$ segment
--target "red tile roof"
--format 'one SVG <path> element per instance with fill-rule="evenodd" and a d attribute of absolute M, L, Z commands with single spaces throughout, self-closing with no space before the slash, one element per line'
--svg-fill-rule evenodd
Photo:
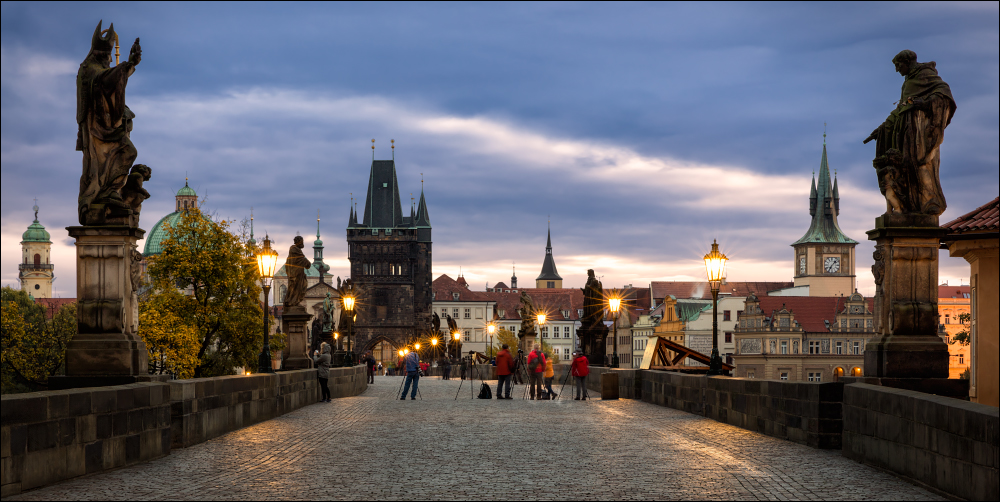
<path fill-rule="evenodd" d="M 432 290 L 434 293 L 434 297 L 433 301 L 437 302 L 442 301 L 460 301 L 464 302 L 477 301 L 489 301 L 490 299 L 482 296 L 484 293 L 469 290 L 466 285 L 463 285 L 464 279 L 460 278 L 462 282 L 454 280 L 444 273 L 432 282 Z M 454 293 L 458 293 L 458 300 L 455 299 Z"/>
<path fill-rule="evenodd" d="M 940 285 L 938 289 L 938 298 L 969 298 L 971 291 L 971 287 L 968 285 L 958 286 Z"/>
<path fill-rule="evenodd" d="M 652 281 L 651 286 L 651 296 L 660 304 L 666 297 L 671 295 L 678 299 L 712 299 L 711 292 L 708 282 L 678 281 Z M 768 292 L 795 286 L 792 282 L 729 282 L 720 286 L 720 293 L 731 293 L 732 296 L 739 297 L 749 296 L 751 292 L 759 297 L 764 296 Z"/>
<path fill-rule="evenodd" d="M 36 298 L 35 303 L 45 308 L 45 314 L 47 319 L 52 319 L 57 312 L 64 306 L 76 302 L 76 298 Z"/>
<path fill-rule="evenodd" d="M 942 225 L 942 227 L 951 230 L 953 235 L 967 232 L 998 231 L 1000 228 L 1000 197 L 999 197 L 986 204 L 977 208 L 970 212 Z"/>
<path fill-rule="evenodd" d="M 794 318 L 806 332 L 830 332 L 824 321 L 835 322 L 837 313 L 843 310 L 846 297 L 776 297 L 763 296 L 758 298 L 760 302 L 760 307 L 766 317 L 773 318 L 775 314 L 783 308 L 787 308 L 794 314 Z M 870 298 L 865 298 L 869 310 L 874 310 L 874 300 Z"/>

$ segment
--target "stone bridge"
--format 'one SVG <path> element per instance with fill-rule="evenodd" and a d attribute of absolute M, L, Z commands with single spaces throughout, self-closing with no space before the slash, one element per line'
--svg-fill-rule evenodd
<path fill-rule="evenodd" d="M 632 399 L 571 401 L 569 385 L 564 396 L 554 401 L 487 401 L 470 398 L 468 381 L 456 400 L 460 380 L 421 379 L 419 401 L 396 400 L 401 377 L 380 377 L 360 395 L 311 405 L 170 453 L 152 461 L 81 477 L 9 497 L 4 500 L 305 499 L 617 499 L 717 499 L 800 500 L 939 499 L 935 494 L 842 456 L 839 450 L 818 449 L 750 431 L 693 414 Z"/>

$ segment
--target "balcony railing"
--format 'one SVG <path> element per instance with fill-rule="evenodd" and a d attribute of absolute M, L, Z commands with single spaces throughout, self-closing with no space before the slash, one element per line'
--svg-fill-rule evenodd
<path fill-rule="evenodd" d="M 23 263 L 18 266 L 19 270 L 23 271 L 44 270 L 52 270 L 55 266 L 52 264 L 39 264 L 27 263 Z"/>

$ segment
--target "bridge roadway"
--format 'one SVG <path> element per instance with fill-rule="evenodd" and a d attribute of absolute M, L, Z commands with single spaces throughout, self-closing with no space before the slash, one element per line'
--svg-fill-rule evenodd
<path fill-rule="evenodd" d="M 471 398 L 467 381 L 458 400 L 454 399 L 460 380 L 421 379 L 422 401 L 395 400 L 401 377 L 378 377 L 363 395 L 309 406 L 273 420 L 239 430 L 148 463 L 68 481 L 10 498 L 21 500 L 105 500 L 400 499 L 407 500 L 460 499 L 534 500 L 539 499 L 643 499 L 796 500 L 941 499 L 933 494 L 884 473 L 841 457 L 838 451 L 823 451 L 766 436 L 682 412 L 632 400 L 485 401 Z"/>

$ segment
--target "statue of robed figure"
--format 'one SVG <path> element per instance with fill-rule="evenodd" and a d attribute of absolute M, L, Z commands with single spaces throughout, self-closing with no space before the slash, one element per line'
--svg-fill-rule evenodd
<path fill-rule="evenodd" d="M 137 218 L 128 218 L 139 211 L 136 205 L 146 198 L 148 194 L 138 200 L 122 193 L 137 155 L 137 151 L 130 139 L 134 114 L 125 104 L 125 92 L 128 80 L 141 60 L 141 48 L 137 37 L 130 51 L 128 60 L 111 67 L 112 51 L 118 39 L 112 24 L 103 33 L 99 22 L 92 37 L 91 49 L 79 68 L 77 78 L 77 111 L 78 135 L 75 149 L 83 152 L 83 164 L 78 201 L 78 216 L 81 225 L 126 224 L 137 227 Z M 139 173 L 148 181 L 149 168 L 142 166 Z"/>
<path fill-rule="evenodd" d="M 940 155 L 939 150 L 945 130 L 957 109 L 949 87 L 938 74 L 935 62 L 919 63 L 913 51 L 903 50 L 893 58 L 894 67 L 904 78 L 899 101 L 884 123 L 874 130 L 864 143 L 876 140 L 876 156 L 873 161 L 880 190 L 887 200 L 887 213 L 919 214 L 938 216 L 948 207 L 941 187 L 939 173 Z"/>
<path fill-rule="evenodd" d="M 307 286 L 307 282 L 306 271 L 311 265 L 310 261 L 306 258 L 302 250 L 304 247 L 304 239 L 300 236 L 294 237 L 294 244 L 290 247 L 284 268 L 288 278 L 288 288 L 283 305 L 286 309 L 297 306 L 303 302 Z"/>

